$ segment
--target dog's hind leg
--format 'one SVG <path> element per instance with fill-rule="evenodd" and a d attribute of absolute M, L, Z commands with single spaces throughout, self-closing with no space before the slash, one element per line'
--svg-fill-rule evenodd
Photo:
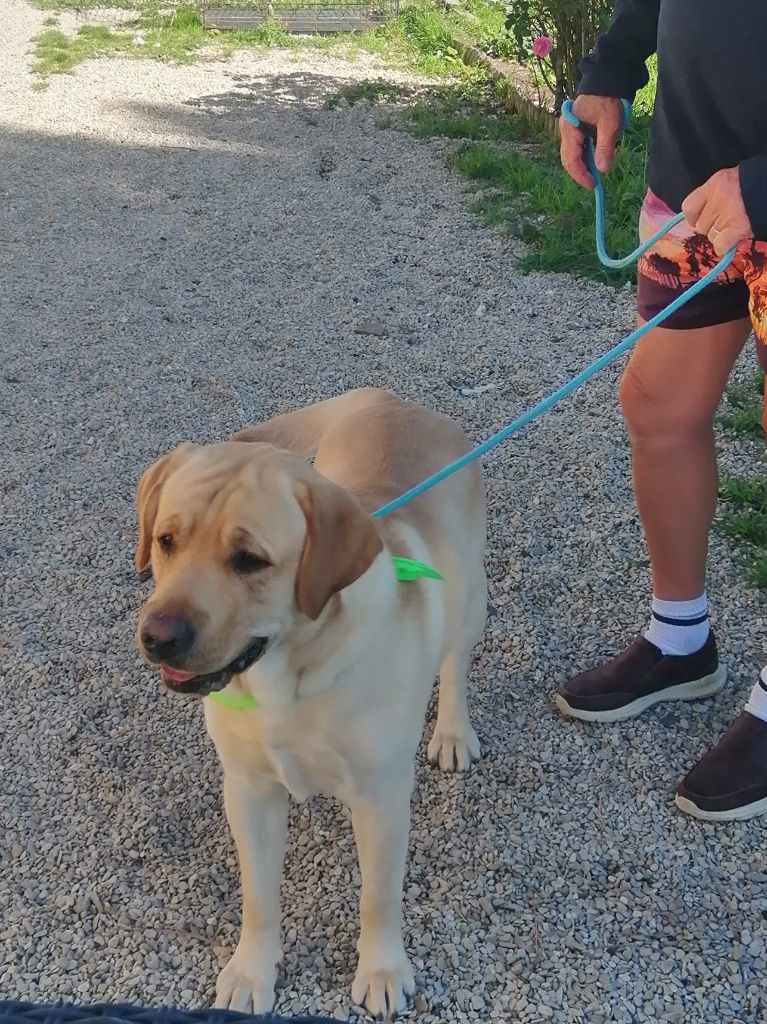
<path fill-rule="evenodd" d="M 484 582 L 479 588 L 480 594 L 471 602 L 456 633 L 458 641 L 446 654 L 440 670 L 438 710 L 434 733 L 427 749 L 427 755 L 430 762 L 438 765 L 444 771 L 466 771 L 480 756 L 480 743 L 470 720 L 467 696 L 468 675 L 473 649 L 481 637 L 485 627 L 487 602 Z"/>

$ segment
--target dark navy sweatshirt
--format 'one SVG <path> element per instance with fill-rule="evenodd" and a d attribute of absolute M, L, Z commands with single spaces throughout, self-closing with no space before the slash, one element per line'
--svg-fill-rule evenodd
<path fill-rule="evenodd" d="M 598 41 L 594 52 L 582 61 L 579 93 L 632 98 L 648 79 L 645 61 L 653 52 L 658 54 L 658 79 L 647 173 L 647 185 L 674 211 L 679 211 L 684 198 L 719 169 L 738 166 L 742 195 L 756 239 L 767 241 L 767 0 L 618 0 L 610 27 Z"/>

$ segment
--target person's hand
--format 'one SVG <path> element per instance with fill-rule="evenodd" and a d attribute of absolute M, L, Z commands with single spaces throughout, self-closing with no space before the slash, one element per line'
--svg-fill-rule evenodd
<path fill-rule="evenodd" d="M 689 194 L 682 204 L 682 210 L 688 223 L 699 233 L 709 238 L 717 254 L 721 257 L 731 248 L 743 240 L 753 237 L 753 231 L 741 194 L 738 167 L 734 167 L 717 171 L 702 185 Z"/>
<path fill-rule="evenodd" d="M 604 174 L 612 166 L 615 150 L 615 146 L 623 124 L 623 105 L 619 98 L 590 95 L 580 95 L 573 103 L 573 112 L 583 124 L 596 128 L 595 161 L 597 169 Z M 594 189 L 594 180 L 584 164 L 583 147 L 586 135 L 582 128 L 574 128 L 564 118 L 560 118 L 560 156 L 563 167 L 574 181 L 585 188 Z"/>

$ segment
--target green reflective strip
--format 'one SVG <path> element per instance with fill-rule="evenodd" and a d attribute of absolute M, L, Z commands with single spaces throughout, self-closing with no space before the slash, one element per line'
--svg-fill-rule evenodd
<path fill-rule="evenodd" d="M 224 690 L 209 694 L 209 699 L 222 706 L 230 709 L 239 710 L 247 710 L 257 707 L 258 703 L 252 695 L 239 693 L 228 693 Z"/>
<path fill-rule="evenodd" d="M 424 563 L 410 559 L 398 557 L 393 557 L 393 563 L 397 580 L 403 582 L 408 582 L 424 578 L 436 580 L 443 580 L 444 578 L 438 571 Z"/>

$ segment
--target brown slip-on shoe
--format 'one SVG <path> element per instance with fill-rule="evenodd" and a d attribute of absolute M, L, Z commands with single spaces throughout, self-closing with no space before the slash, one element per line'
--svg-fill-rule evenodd
<path fill-rule="evenodd" d="M 556 697 L 556 705 L 563 714 L 586 721 L 615 722 L 633 717 L 662 701 L 692 700 L 713 695 L 724 686 L 727 671 L 719 662 L 714 633 L 710 632 L 705 644 L 698 652 L 685 656 L 665 655 L 643 636 L 638 636 L 629 647 L 606 664 L 580 674 L 562 684 Z"/>
<path fill-rule="evenodd" d="M 714 821 L 744 820 L 767 812 L 767 723 L 744 710 L 715 746 L 709 750 L 679 784 L 675 800 L 677 807 L 685 813 L 700 819 Z"/>

